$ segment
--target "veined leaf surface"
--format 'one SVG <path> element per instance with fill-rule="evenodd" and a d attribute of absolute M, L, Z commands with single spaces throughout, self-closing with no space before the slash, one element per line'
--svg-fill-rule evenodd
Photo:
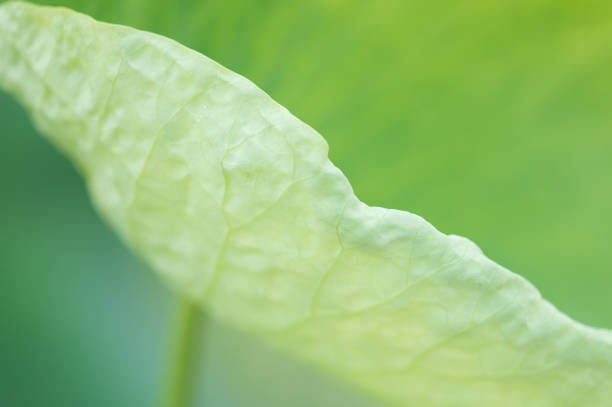
<path fill-rule="evenodd" d="M 344 175 L 327 159 L 327 145 L 320 135 L 290 114 L 249 81 L 197 53 L 163 37 L 120 26 L 101 23 L 68 10 L 11 3 L 0 7 L 0 85 L 25 104 L 38 128 L 64 151 L 82 171 L 97 208 L 127 243 L 141 254 L 177 291 L 202 305 L 219 320 L 268 339 L 279 347 L 395 405 L 527 405 L 548 406 L 567 405 L 604 406 L 612 396 L 612 334 L 583 326 L 556 311 L 528 282 L 487 259 L 475 245 L 464 238 L 444 235 L 418 216 L 406 212 L 370 207 L 358 201 Z"/>

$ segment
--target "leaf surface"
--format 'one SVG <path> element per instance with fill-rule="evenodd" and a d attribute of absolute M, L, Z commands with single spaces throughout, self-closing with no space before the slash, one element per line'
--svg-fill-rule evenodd
<path fill-rule="evenodd" d="M 142 255 L 177 291 L 202 305 L 219 320 L 265 338 L 296 357 L 303 359 L 392 404 L 445 406 L 470 405 L 604 406 L 612 396 L 612 334 L 580 325 L 554 309 L 527 281 L 487 259 L 473 243 L 461 237 L 443 235 L 423 219 L 410 213 L 367 206 L 356 198 L 345 176 L 328 160 L 325 140 L 246 79 L 167 38 L 125 27 L 101 23 L 68 10 L 10 3 L 0 7 L 0 86 L 16 96 L 27 108 L 38 128 L 64 151 L 83 173 L 96 207 L 130 246 Z"/>

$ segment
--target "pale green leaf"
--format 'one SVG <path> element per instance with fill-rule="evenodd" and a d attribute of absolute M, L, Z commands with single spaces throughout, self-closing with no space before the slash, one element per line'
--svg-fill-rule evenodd
<path fill-rule="evenodd" d="M 100 23 L 69 10 L 10 3 L 0 7 L 0 85 L 25 104 L 38 128 L 63 150 L 82 171 L 96 206 L 129 245 L 139 252 L 179 292 L 202 305 L 219 320 L 262 337 L 296 357 L 303 359 L 394 405 L 461 406 L 487 405 L 504 406 L 606 406 L 612 398 L 612 333 L 582 326 L 554 309 L 528 282 L 487 259 L 473 243 L 461 237 L 443 235 L 421 218 L 410 213 L 366 206 L 355 197 L 345 176 L 328 160 L 325 140 L 247 80 L 199 54 L 165 38 L 125 27 Z"/>

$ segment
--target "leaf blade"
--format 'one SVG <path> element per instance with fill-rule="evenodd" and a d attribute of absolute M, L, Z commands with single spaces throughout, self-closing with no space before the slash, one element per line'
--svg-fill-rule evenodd
<path fill-rule="evenodd" d="M 327 158 L 327 146 L 323 138 L 276 103 L 247 80 L 169 39 L 123 27 L 100 23 L 70 11 L 12 3 L 0 7 L 1 39 L 0 84 L 25 103 L 39 127 L 81 167 L 96 206 L 127 243 L 143 255 L 178 291 L 207 307 L 218 319 L 265 337 L 298 357 L 306 359 L 395 404 L 426 403 L 430 405 L 519 404 L 556 405 L 571 402 L 589 405 L 599 397 L 605 403 L 612 366 L 612 342 L 609 332 L 581 326 L 553 309 L 528 282 L 488 260 L 475 245 L 463 238 L 445 236 L 420 217 L 405 212 L 368 207 L 356 198 L 346 178 Z"/>

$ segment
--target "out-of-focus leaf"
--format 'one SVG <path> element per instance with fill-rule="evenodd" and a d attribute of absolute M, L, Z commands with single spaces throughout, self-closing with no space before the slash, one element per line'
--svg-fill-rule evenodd
<path fill-rule="evenodd" d="M 41 3 L 69 6 L 100 19 L 130 25 L 174 38 L 253 80 L 275 99 L 326 136 L 335 163 L 349 176 L 358 196 L 367 203 L 410 210 L 434 222 L 441 230 L 469 236 L 480 244 L 489 255 L 533 281 L 554 303 L 573 317 L 598 326 L 612 327 L 612 302 L 607 288 L 612 279 L 612 259 L 607 249 L 612 220 L 607 211 L 612 205 L 612 105 L 607 101 L 612 93 L 611 3 L 598 0 L 583 1 L 553 0 L 494 2 L 483 0 L 423 2 L 393 0 L 381 2 L 343 0 L 306 2 L 235 0 L 211 0 L 155 1 L 155 8 L 140 0 L 48 0 Z M 505 230 L 503 238 L 496 231 Z M 391 176 L 399 182 L 388 182 Z"/>

